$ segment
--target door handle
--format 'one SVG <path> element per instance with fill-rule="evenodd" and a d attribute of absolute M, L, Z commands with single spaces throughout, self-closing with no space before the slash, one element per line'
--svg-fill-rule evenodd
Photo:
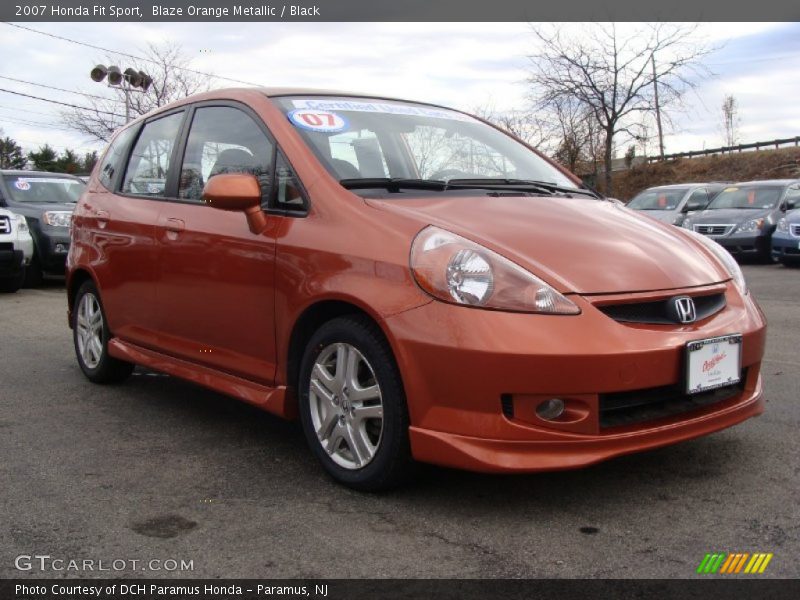
<path fill-rule="evenodd" d="M 185 224 L 183 220 L 175 218 L 171 218 L 167 217 L 165 221 L 165 228 L 169 231 L 176 233 L 182 232 L 185 228 Z"/>
<path fill-rule="evenodd" d="M 107 225 L 110 218 L 110 212 L 103 210 L 97 210 L 95 214 L 98 224 L 99 228 L 105 228 Z"/>

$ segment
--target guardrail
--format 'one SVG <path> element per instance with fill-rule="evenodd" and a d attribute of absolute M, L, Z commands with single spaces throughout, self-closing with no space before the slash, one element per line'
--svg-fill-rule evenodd
<path fill-rule="evenodd" d="M 783 146 L 789 145 L 800 146 L 800 136 L 797 137 L 773 140 L 740 145 L 677 153 L 666 155 L 662 158 L 658 156 L 651 156 L 646 159 L 648 163 L 679 159 L 680 158 L 688 158 L 718 154 L 729 154 L 746 150 L 777 149 Z"/>

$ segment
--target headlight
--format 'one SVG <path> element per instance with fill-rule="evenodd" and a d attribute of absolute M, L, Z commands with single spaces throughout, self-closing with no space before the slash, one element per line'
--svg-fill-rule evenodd
<path fill-rule="evenodd" d="M 739 225 L 736 229 L 737 232 L 746 232 L 757 231 L 761 229 L 764 224 L 764 218 L 759 218 L 757 219 L 753 219 Z"/>
<path fill-rule="evenodd" d="M 56 227 L 70 227 L 72 211 L 48 211 L 43 214 L 43 219 L 46 224 Z"/>
<path fill-rule="evenodd" d="M 789 231 L 789 226 L 788 222 L 786 218 L 781 218 L 778 222 L 776 230 L 783 233 L 788 233 Z"/>
<path fill-rule="evenodd" d="M 687 217 L 687 219 L 686 217 L 681 225 L 682 227 L 687 229 L 692 230 L 692 225 L 693 221 L 691 218 Z"/>
<path fill-rule="evenodd" d="M 410 264 L 413 276 L 422 289 L 437 299 L 451 303 L 510 311 L 570 315 L 580 314 L 580 310 L 574 303 L 540 279 L 504 257 L 478 244 L 452 233 L 434 226 L 428 226 L 419 233 L 412 244 Z"/>
<path fill-rule="evenodd" d="M 15 214 L 15 219 L 17 223 L 17 229 L 19 233 L 29 233 L 29 228 L 25 217 L 21 215 Z"/>
<path fill-rule="evenodd" d="M 741 269 L 737 262 L 725 248 L 712 239 L 700 234 L 690 231 L 689 233 L 695 239 L 701 242 L 724 266 L 729 273 L 734 283 L 738 289 L 743 295 L 747 293 L 747 285 Z"/>

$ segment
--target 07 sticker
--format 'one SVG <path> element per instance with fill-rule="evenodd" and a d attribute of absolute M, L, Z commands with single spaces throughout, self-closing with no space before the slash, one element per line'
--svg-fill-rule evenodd
<path fill-rule="evenodd" d="M 348 128 L 347 120 L 343 117 L 335 112 L 307 109 L 295 109 L 288 113 L 289 120 L 296 126 L 306 130 L 329 133 L 334 133 L 344 131 Z"/>

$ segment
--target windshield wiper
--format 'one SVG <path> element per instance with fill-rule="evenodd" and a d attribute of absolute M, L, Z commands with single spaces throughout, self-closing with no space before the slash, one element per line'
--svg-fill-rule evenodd
<path fill-rule="evenodd" d="M 572 188 L 561 186 L 551 182 L 532 180 L 501 178 L 489 178 L 485 179 L 450 179 L 447 183 L 448 187 L 459 186 L 472 186 L 487 187 L 506 186 L 516 188 L 534 188 L 538 190 L 554 193 L 569 194 L 582 194 L 594 198 L 600 198 L 600 196 L 591 190 L 578 188 Z"/>
<path fill-rule="evenodd" d="M 446 190 L 448 186 L 446 182 L 441 180 L 433 180 L 406 178 L 352 178 L 339 180 L 340 185 L 348 189 L 358 189 L 385 188 L 391 192 L 398 192 L 402 189 L 416 189 L 442 191 Z"/>

